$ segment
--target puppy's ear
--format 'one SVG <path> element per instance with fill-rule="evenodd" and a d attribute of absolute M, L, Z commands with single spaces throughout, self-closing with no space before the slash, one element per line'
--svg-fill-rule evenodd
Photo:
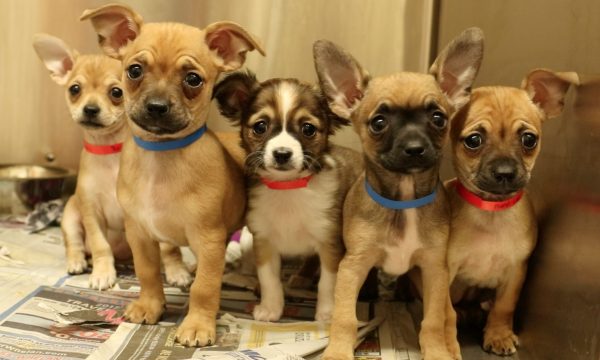
<path fill-rule="evenodd" d="M 260 86 L 255 76 L 251 71 L 239 72 L 229 75 L 217 84 L 213 92 L 213 98 L 216 98 L 219 108 L 221 114 L 231 120 L 237 125 L 240 123 L 242 111 L 249 105 L 250 97 L 253 91 Z"/>
<path fill-rule="evenodd" d="M 324 40 L 317 40 L 313 46 L 313 54 L 315 66 L 321 89 L 326 97 L 331 110 L 338 116 L 344 119 L 349 119 L 353 111 L 358 107 L 367 87 L 369 79 L 369 75 L 351 55 L 343 49 L 330 41 Z"/>
<path fill-rule="evenodd" d="M 555 72 L 545 69 L 535 69 L 530 72 L 522 82 L 521 88 L 526 91 L 533 102 L 543 110 L 547 118 L 559 116 L 563 109 L 565 96 L 571 84 L 575 85 L 579 85 L 579 77 L 577 73 L 573 72 Z"/>
<path fill-rule="evenodd" d="M 69 48 L 67 44 L 62 40 L 53 36 L 45 34 L 35 34 L 33 41 L 33 46 L 37 54 L 44 64 L 46 68 L 50 71 L 50 76 L 54 81 L 60 85 L 65 85 L 68 79 L 70 73 L 73 67 L 76 56 L 76 52 Z"/>
<path fill-rule="evenodd" d="M 130 8 L 124 5 L 110 4 L 98 8 L 85 10 L 80 18 L 81 21 L 89 19 L 98 35 L 98 42 L 105 54 L 117 59 L 122 59 L 123 52 L 122 51 L 130 41 L 134 40 L 139 34 L 143 21 L 142 17 Z"/>
<path fill-rule="evenodd" d="M 214 54 L 214 59 L 217 66 L 222 71 L 232 71 L 241 67 L 245 61 L 246 52 L 251 51 L 256 49 L 260 54 L 264 56 L 265 52 L 259 40 L 245 30 L 239 25 L 233 22 L 225 21 L 210 24 L 205 30 L 205 41 L 209 48 Z"/>
<path fill-rule="evenodd" d="M 449 44 L 446 47 L 440 54 L 430 68 L 429 73 L 435 77 L 443 92 L 447 95 L 450 102 L 457 110 L 469 101 L 472 85 L 479 70 L 483 57 L 484 39 L 483 32 L 478 28 L 474 27 L 465 30 Z"/>

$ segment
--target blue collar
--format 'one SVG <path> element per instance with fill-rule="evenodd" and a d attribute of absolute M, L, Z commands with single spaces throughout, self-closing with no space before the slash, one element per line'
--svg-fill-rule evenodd
<path fill-rule="evenodd" d="M 435 200 L 436 196 L 436 189 L 430 194 L 420 198 L 412 200 L 401 201 L 389 199 L 384 197 L 377 193 L 365 179 L 365 188 L 370 197 L 376 202 L 380 205 L 386 208 L 397 210 L 402 210 L 416 208 L 424 206 L 431 203 Z"/>
<path fill-rule="evenodd" d="M 200 138 L 206 132 L 207 128 L 206 124 L 197 130 L 190 134 L 185 137 L 179 139 L 166 141 L 146 141 L 134 135 L 134 140 L 138 146 L 146 150 L 155 151 L 166 151 L 178 149 L 185 147 L 191 144 Z"/>

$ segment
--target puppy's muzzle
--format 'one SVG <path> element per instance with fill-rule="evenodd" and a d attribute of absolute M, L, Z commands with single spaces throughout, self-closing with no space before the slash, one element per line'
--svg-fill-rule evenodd
<path fill-rule="evenodd" d="M 389 170 L 407 173 L 417 172 L 431 167 L 435 162 L 437 157 L 436 152 L 430 141 L 422 136 L 410 135 L 396 139 L 391 150 L 380 155 L 382 165 Z"/>
<path fill-rule="evenodd" d="M 79 123 L 84 126 L 90 128 L 97 128 L 104 127 L 104 124 L 101 122 L 99 114 L 101 113 L 101 109 L 98 105 L 94 104 L 87 104 L 82 108 L 83 115 Z"/>
<path fill-rule="evenodd" d="M 166 99 L 154 97 L 148 99 L 143 103 L 142 107 L 130 115 L 132 121 L 144 130 L 158 135 L 165 134 L 171 134 L 176 133 L 184 129 L 188 124 L 184 121 L 180 121 L 177 117 L 173 115 L 172 104 Z"/>
<path fill-rule="evenodd" d="M 500 158 L 490 161 L 487 165 L 484 172 L 477 185 L 481 190 L 498 195 L 503 195 L 512 193 L 522 189 L 525 185 L 526 181 L 522 175 L 524 171 L 521 171 L 519 163 L 515 159 L 509 158 Z"/>
<path fill-rule="evenodd" d="M 281 147 L 274 149 L 272 154 L 274 159 L 277 166 L 283 166 L 287 164 L 291 158 L 293 154 L 292 150 L 288 148 L 284 147 Z"/>

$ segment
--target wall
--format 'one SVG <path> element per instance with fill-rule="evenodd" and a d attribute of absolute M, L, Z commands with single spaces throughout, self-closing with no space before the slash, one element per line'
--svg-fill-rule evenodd
<path fill-rule="evenodd" d="M 147 22 L 162 21 L 178 21 L 201 27 L 218 20 L 229 19 L 237 22 L 262 39 L 268 56 L 264 59 L 256 53 L 249 54 L 246 66 L 257 73 L 259 80 L 274 77 L 296 77 L 309 81 L 316 80 L 312 60 L 312 43 L 317 39 L 326 38 L 338 43 L 353 53 L 372 74 L 383 74 L 404 69 L 425 71 L 429 57 L 432 0 L 381 0 L 370 2 L 359 0 L 309 0 L 299 1 L 259 0 L 255 1 L 235 0 L 164 0 L 154 1 L 133 0 L 124 2 L 138 11 Z M 57 164 L 76 168 L 81 147 L 81 132 L 70 120 L 64 100 L 63 90 L 53 83 L 32 49 L 31 40 L 35 32 L 46 32 L 62 38 L 70 45 L 82 52 L 97 52 L 96 37 L 89 23 L 81 23 L 77 20 L 84 9 L 100 6 L 107 2 L 92 0 L 2 0 L 0 4 L 0 77 L 2 84 L 0 91 L 0 108 L 4 109 L 0 123 L 0 163 L 43 162 L 46 152 L 55 153 Z M 348 127 L 337 135 L 335 141 L 356 148 L 360 147 L 352 130 Z M 216 130 L 230 129 L 219 116 L 213 105 L 209 125 Z"/>

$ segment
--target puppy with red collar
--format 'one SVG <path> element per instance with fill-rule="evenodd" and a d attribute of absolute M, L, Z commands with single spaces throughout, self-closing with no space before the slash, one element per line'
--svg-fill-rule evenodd
<path fill-rule="evenodd" d="M 261 303 L 254 308 L 254 319 L 265 321 L 276 321 L 282 316 L 284 305 L 284 293 L 280 278 L 281 255 L 296 256 L 318 253 L 321 265 L 316 316 L 316 320 L 328 320 L 331 316 L 337 269 L 343 254 L 343 247 L 341 239 L 341 211 L 344 198 L 350 186 L 362 170 L 361 156 L 355 151 L 330 144 L 329 137 L 336 130 L 349 122 L 338 117 L 329 110 L 326 100 L 315 87 L 294 79 L 274 79 L 259 83 L 252 73 L 237 73 L 228 77 L 217 85 L 214 96 L 218 101 L 222 114 L 236 122 L 241 128 L 242 145 L 248 153 L 245 164 L 246 172 L 249 177 L 247 224 L 254 236 L 254 249 L 261 290 Z"/>
<path fill-rule="evenodd" d="M 513 314 L 526 273 L 527 261 L 536 244 L 537 225 L 533 207 L 527 194 L 523 190 L 529 181 L 532 169 L 540 150 L 542 124 L 548 119 L 559 115 L 562 110 L 565 94 L 571 84 L 578 82 L 576 73 L 557 73 L 547 70 L 540 69 L 530 72 L 524 80 L 521 89 L 508 87 L 483 87 L 474 90 L 469 102 L 452 120 L 450 136 L 453 150 L 453 163 L 457 178 L 446 183 L 452 210 L 452 216 L 448 255 L 450 277 L 454 280 L 451 286 L 452 300 L 456 302 L 464 298 L 468 289 L 474 287 L 496 289 L 495 301 L 488 316 L 484 332 L 484 349 L 499 355 L 509 355 L 515 352 L 519 340 L 512 330 Z"/>

